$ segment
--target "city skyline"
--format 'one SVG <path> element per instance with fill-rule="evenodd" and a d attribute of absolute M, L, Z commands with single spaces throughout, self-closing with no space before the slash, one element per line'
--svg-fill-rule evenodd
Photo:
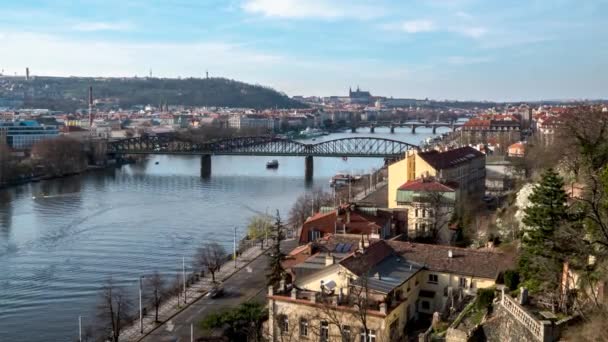
<path fill-rule="evenodd" d="M 348 86 L 371 90 L 374 95 L 414 98 L 507 101 L 594 98 L 607 98 L 608 42 L 601 39 L 608 31 L 601 23 L 601 16 L 608 8 L 607 1 L 520 1 L 507 5 L 471 0 L 439 0 L 413 1 L 406 4 L 390 1 L 372 2 L 368 1 L 284 0 L 209 1 L 202 4 L 192 1 L 171 2 L 127 1 L 91 1 L 76 8 L 67 2 L 28 0 L 4 6 L 5 15 L 0 23 L 0 43 L 4 49 L 0 67 L 6 75 L 23 74 L 27 66 L 33 75 L 76 76 L 147 76 L 150 70 L 158 77 L 203 77 L 208 69 L 211 77 L 223 77 L 270 86 L 289 95 L 339 95 L 347 93 Z"/>

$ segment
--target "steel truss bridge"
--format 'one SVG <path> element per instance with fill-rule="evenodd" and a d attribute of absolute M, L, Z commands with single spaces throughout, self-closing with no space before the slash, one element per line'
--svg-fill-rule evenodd
<path fill-rule="evenodd" d="M 300 156 L 305 157 L 305 177 L 307 181 L 312 180 L 313 174 L 313 157 L 373 157 L 393 160 L 403 158 L 406 151 L 418 146 L 399 141 L 387 139 L 370 137 L 354 137 L 331 140 L 312 144 L 308 144 L 274 136 L 256 136 L 232 138 L 200 143 L 175 135 L 157 135 L 132 138 L 109 142 L 107 148 L 107 153 L 114 156 L 140 154 L 201 155 L 201 177 L 208 178 L 211 174 L 211 155 L 271 156 Z"/>
<path fill-rule="evenodd" d="M 107 153 L 116 155 L 135 154 L 179 154 L 202 155 L 239 155 L 262 156 L 342 157 L 359 157 L 402 158 L 406 150 L 418 147 L 401 141 L 371 137 L 352 137 L 332 140 L 311 144 L 304 143 L 274 136 L 258 136 L 231 138 L 202 143 L 195 142 L 173 135 L 157 135 L 123 139 L 107 143 Z"/>

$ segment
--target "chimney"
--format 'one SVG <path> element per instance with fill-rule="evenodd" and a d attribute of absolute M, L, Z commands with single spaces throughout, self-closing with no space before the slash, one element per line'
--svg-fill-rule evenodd
<path fill-rule="evenodd" d="M 385 302 L 381 302 L 383 303 L 380 303 L 380 312 L 384 314 L 388 313 L 387 312 L 387 306 Z"/>
<path fill-rule="evenodd" d="M 346 209 L 346 223 L 349 224 L 350 222 L 350 208 Z"/>
<path fill-rule="evenodd" d="M 297 289 L 294 287 L 291 292 L 291 299 L 297 299 Z"/>
<path fill-rule="evenodd" d="M 453 257 L 453 253 L 451 249 L 449 250 L 448 251 L 448 257 L 451 258 Z"/>
<path fill-rule="evenodd" d="M 279 291 L 284 292 L 285 290 L 285 280 L 283 279 L 280 280 Z"/>
<path fill-rule="evenodd" d="M 268 294 L 269 296 L 273 296 L 274 294 L 274 290 L 273 286 L 268 286 Z"/>
<path fill-rule="evenodd" d="M 328 253 L 325 257 L 325 264 L 326 266 L 330 266 L 334 264 L 335 263 L 335 259 L 333 255 L 330 254 L 332 253 Z"/>
<path fill-rule="evenodd" d="M 29 67 L 26 67 L 26 80 L 29 80 L 30 78 L 30 76 Z"/>
<path fill-rule="evenodd" d="M 366 237 L 365 235 L 364 242 L 364 248 L 365 248 L 369 247 L 370 243 L 369 239 L 369 235 L 367 235 Z"/>

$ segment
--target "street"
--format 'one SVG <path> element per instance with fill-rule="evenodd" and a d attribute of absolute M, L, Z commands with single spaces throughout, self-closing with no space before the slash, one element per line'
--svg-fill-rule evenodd
<path fill-rule="evenodd" d="M 206 296 L 194 303 L 164 324 L 159 327 L 142 340 L 148 342 L 180 342 L 190 341 L 190 326 L 194 323 L 194 333 L 195 339 L 201 335 L 201 330 L 197 325 L 207 314 L 235 307 L 244 302 L 253 299 L 264 302 L 266 294 L 265 275 L 269 257 L 265 253 L 247 265 L 224 282 L 224 292 L 223 296 L 213 299 Z M 296 240 L 283 241 L 282 250 L 286 253 L 294 248 L 297 244 Z"/>

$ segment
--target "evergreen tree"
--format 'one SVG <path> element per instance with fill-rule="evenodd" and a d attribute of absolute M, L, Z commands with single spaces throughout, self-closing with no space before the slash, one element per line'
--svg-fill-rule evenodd
<path fill-rule="evenodd" d="M 562 253 L 557 233 L 561 226 L 568 222 L 567 196 L 563 188 L 564 184 L 562 179 L 553 169 L 548 169 L 542 176 L 541 182 L 537 185 L 529 198 L 531 204 L 525 211 L 523 222 L 527 227 L 523 239 L 523 247 L 519 262 L 520 271 L 524 278 L 527 286 L 534 290 L 546 289 L 550 291 L 557 289 L 564 255 Z"/>
<path fill-rule="evenodd" d="M 270 250 L 271 252 L 268 270 L 269 272 L 267 275 L 267 286 L 277 286 L 280 280 L 284 279 L 286 273 L 282 265 L 283 261 L 285 260 L 286 256 L 280 249 L 281 241 L 285 240 L 284 231 L 284 227 L 279 214 L 278 209 L 277 212 L 274 225 L 272 229 L 272 236 L 274 241 L 272 246 Z"/>

